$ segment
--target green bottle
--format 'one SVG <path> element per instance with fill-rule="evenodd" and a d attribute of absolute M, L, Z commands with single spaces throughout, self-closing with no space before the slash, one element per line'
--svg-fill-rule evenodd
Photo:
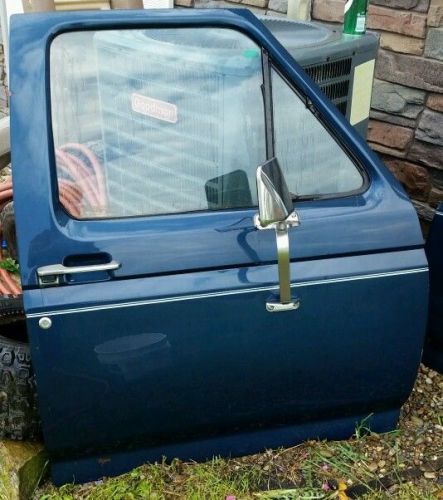
<path fill-rule="evenodd" d="M 368 0 L 347 0 L 345 5 L 344 18 L 344 23 L 343 32 L 348 34 L 355 35 L 360 35 L 365 33 L 366 27 L 366 23 L 368 4 Z"/>

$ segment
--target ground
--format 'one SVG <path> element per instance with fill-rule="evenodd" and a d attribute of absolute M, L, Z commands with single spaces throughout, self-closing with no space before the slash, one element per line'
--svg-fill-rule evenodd
<path fill-rule="evenodd" d="M 204 464 L 186 463 L 177 460 L 170 464 L 145 465 L 119 477 L 78 486 L 68 485 L 56 489 L 49 481 L 40 488 L 34 499 L 42 500 L 133 500 L 137 499 L 244 500 L 250 499 L 267 500 L 337 499 L 360 498 L 374 500 L 395 498 L 405 500 L 443 500 L 443 376 L 422 366 L 416 384 L 410 398 L 403 408 L 398 430 L 382 435 L 366 432 L 365 421 L 358 426 L 352 439 L 339 442 L 310 441 L 288 449 L 269 450 L 264 453 L 235 459 L 225 460 L 218 458 Z"/>

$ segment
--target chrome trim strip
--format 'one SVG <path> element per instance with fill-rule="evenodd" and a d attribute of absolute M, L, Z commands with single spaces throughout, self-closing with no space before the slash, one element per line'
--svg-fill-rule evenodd
<path fill-rule="evenodd" d="M 27 318 L 39 318 L 43 316 L 48 316 L 61 315 L 102 310 L 141 306 L 189 300 L 202 299 L 223 296 L 237 295 L 247 293 L 252 293 L 264 291 L 270 291 L 279 290 L 279 285 L 269 287 L 258 287 L 245 289 L 233 290 L 226 292 L 216 292 L 170 297 L 140 301 L 117 303 L 98 306 L 94 306 L 56 311 L 46 311 L 27 315 Z M 422 268 L 418 268 L 400 271 L 394 271 L 382 273 L 378 273 L 356 276 L 352 276 L 312 281 L 296 283 L 291 283 L 291 288 L 295 288 L 352 281 L 357 281 L 367 279 L 372 279 L 397 276 L 420 273 L 430 271 L 427 266 Z"/>

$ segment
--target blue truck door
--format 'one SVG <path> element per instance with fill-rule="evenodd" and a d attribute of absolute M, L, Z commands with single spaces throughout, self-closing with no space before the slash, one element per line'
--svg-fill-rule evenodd
<path fill-rule="evenodd" d="M 428 336 L 424 354 L 424 363 L 430 367 L 443 373 L 443 264 L 442 260 L 443 238 L 443 203 L 441 203 L 438 208 L 435 214 L 426 243 L 426 252 L 429 263 L 430 273 L 430 300 L 428 330 Z"/>
<path fill-rule="evenodd" d="M 384 431 L 395 426 L 399 409 L 411 391 L 421 355 L 427 311 L 428 270 L 416 214 L 403 190 L 293 59 L 253 15 L 245 11 L 101 12 L 16 16 L 11 23 L 11 120 L 15 199 L 22 284 L 45 441 L 55 482 L 82 481 L 121 472 L 136 464 L 161 457 L 204 458 L 216 454 L 239 454 L 292 443 L 308 437 L 345 437 L 353 433 L 356 423 L 371 414 L 373 430 Z M 283 170 L 301 224 L 289 230 L 291 289 L 300 306 L 287 312 L 270 312 L 265 305 L 279 293 L 275 231 L 257 229 L 253 222 L 257 211 L 255 169 L 269 158 L 271 148 Z"/>

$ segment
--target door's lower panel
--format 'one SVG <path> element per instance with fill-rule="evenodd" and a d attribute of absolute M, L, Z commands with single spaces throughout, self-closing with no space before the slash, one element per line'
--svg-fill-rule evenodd
<path fill-rule="evenodd" d="M 225 436 L 233 436 L 265 429 L 286 428 L 291 430 L 274 434 L 267 446 L 265 434 L 256 434 L 258 447 L 278 445 L 309 437 L 318 424 L 318 435 L 335 437 L 352 434 L 356 419 L 371 414 L 380 414 L 380 429 L 395 424 L 391 411 L 398 410 L 409 394 L 415 378 L 422 348 L 427 311 L 428 274 L 423 250 L 332 259 L 292 264 L 294 291 L 301 299 L 300 310 L 276 314 L 266 312 L 265 303 L 275 286 L 276 266 L 267 266 L 85 285 L 26 292 L 33 360 L 36 372 L 46 445 L 54 461 L 104 456 L 143 448 L 143 457 L 150 457 L 176 443 L 213 439 L 214 444 Z M 41 316 L 51 316 L 53 328 L 41 331 L 37 322 Z M 60 480 L 72 480 L 73 469 L 60 466 Z M 238 453 L 235 439 L 222 447 Z M 83 290 L 84 303 L 78 299 Z"/>
<path fill-rule="evenodd" d="M 360 415 L 338 419 L 320 421 L 257 431 L 240 433 L 227 436 L 171 444 L 97 456 L 74 459 L 65 461 L 59 460 L 53 461 L 51 465 L 51 474 L 54 483 L 58 485 L 70 482 L 84 482 L 93 480 L 99 477 L 107 477 L 119 474 L 141 464 L 149 462 L 160 462 L 165 459 L 169 461 L 175 458 L 199 461 L 208 460 L 215 456 L 233 457 L 251 454 L 272 448 L 293 446 L 307 439 L 347 439 L 354 433 L 357 426 L 362 422 L 374 432 L 380 433 L 389 431 L 396 427 L 399 415 L 399 410 L 393 410 L 370 415 Z"/>

